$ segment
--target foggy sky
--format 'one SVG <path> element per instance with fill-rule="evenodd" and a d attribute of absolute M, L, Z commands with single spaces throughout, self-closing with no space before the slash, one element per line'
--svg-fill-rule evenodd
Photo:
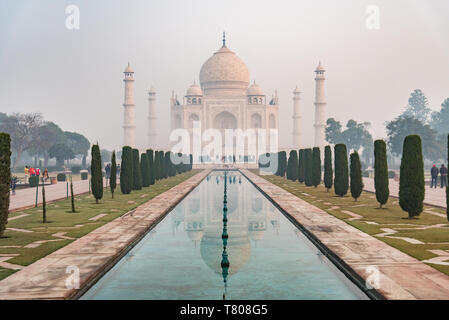
<path fill-rule="evenodd" d="M 250 71 L 251 80 L 255 79 L 269 98 L 277 87 L 280 98 L 280 147 L 289 147 L 292 142 L 292 92 L 297 84 L 302 93 L 303 127 L 303 145 L 313 145 L 314 87 L 314 71 L 320 59 L 326 69 L 327 118 L 334 117 L 344 124 L 351 118 L 359 122 L 370 121 L 374 138 L 385 137 L 384 123 L 403 112 L 410 94 L 414 89 L 421 88 L 428 98 L 432 109 L 439 110 L 441 104 L 449 95 L 449 2 L 445 0 L 360 0 L 282 1 L 264 0 L 250 1 L 220 0 L 189 1 L 161 0 L 71 0 L 1 0 L 0 5 L 0 112 L 41 112 L 46 120 L 54 121 L 67 131 L 78 131 L 103 148 L 120 148 L 123 137 L 123 71 L 129 61 L 135 72 L 135 86 L 137 141 L 139 147 L 146 147 L 147 136 L 148 90 L 153 85 L 157 93 L 157 107 L 160 138 L 168 143 L 169 125 L 169 98 L 173 89 L 180 100 L 194 79 L 198 80 L 201 65 L 221 46 L 221 33 L 227 32 L 227 46 L 243 59 Z M 81 30 L 71 31 L 65 28 L 65 7 L 70 4 L 79 5 L 81 18 Z M 380 9 L 380 30 L 368 30 L 365 26 L 367 5 L 378 5 Z"/>

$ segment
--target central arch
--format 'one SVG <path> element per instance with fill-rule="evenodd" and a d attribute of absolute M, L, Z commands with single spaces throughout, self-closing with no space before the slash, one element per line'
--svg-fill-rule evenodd
<path fill-rule="evenodd" d="M 237 129 L 238 121 L 237 123 L 237 118 L 231 113 L 227 111 L 223 111 L 215 116 L 214 121 L 214 128 L 223 131 L 226 129 Z"/>

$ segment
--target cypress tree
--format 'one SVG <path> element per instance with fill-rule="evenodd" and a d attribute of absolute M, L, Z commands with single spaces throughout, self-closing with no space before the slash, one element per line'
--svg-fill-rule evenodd
<path fill-rule="evenodd" d="M 173 177 L 174 176 L 178 173 L 177 172 L 178 167 L 173 163 L 172 159 L 174 156 L 174 155 L 170 150 L 169 155 L 169 176 Z"/>
<path fill-rule="evenodd" d="M 154 172 L 155 181 L 159 180 L 159 151 L 155 151 L 154 156 L 153 162 Z"/>
<path fill-rule="evenodd" d="M 446 201 L 447 205 L 446 210 L 447 214 L 447 218 L 449 221 L 449 187 L 446 187 Z M 448 137 L 448 141 L 447 145 L 448 149 L 448 168 L 449 166 L 449 134 Z"/>
<path fill-rule="evenodd" d="M 312 183 L 315 188 L 321 183 L 321 160 L 320 151 L 319 147 L 314 147 L 312 153 Z"/>
<path fill-rule="evenodd" d="M 71 205 L 72 211 L 70 212 L 74 213 L 76 212 L 75 205 L 75 198 L 73 190 L 73 183 L 71 178 L 70 184 L 71 200 Z"/>
<path fill-rule="evenodd" d="M 120 189 L 123 194 L 130 194 L 132 190 L 133 186 L 133 155 L 132 148 L 128 146 L 124 146 L 122 150 L 122 155 L 120 175 Z"/>
<path fill-rule="evenodd" d="M 132 150 L 133 154 L 133 190 L 141 190 L 142 188 L 142 176 L 139 158 L 139 151 L 138 149 L 134 149 Z"/>
<path fill-rule="evenodd" d="M 349 186 L 348 167 L 348 162 L 346 145 L 342 144 L 338 144 L 334 147 L 335 165 L 335 173 L 334 186 L 335 194 L 342 197 L 346 195 L 348 191 Z"/>
<path fill-rule="evenodd" d="M 43 223 L 46 223 L 46 202 L 45 187 L 45 183 L 43 183 L 42 188 L 42 211 L 43 217 L 42 215 L 43 221 Z"/>
<path fill-rule="evenodd" d="M 148 187 L 150 184 L 150 178 L 149 165 L 148 158 L 146 153 L 142 153 L 141 156 L 141 162 L 140 162 L 142 177 L 142 186 L 144 187 Z"/>
<path fill-rule="evenodd" d="M 385 141 L 381 140 L 376 140 L 374 143 L 374 158 L 375 156 L 374 165 L 375 173 L 374 179 L 376 194 L 376 198 L 379 203 L 380 208 L 387 203 L 389 196 L 389 190 L 388 167 L 387 158 L 386 145 Z"/>
<path fill-rule="evenodd" d="M 103 195 L 103 182 L 101 158 L 100 149 L 98 144 L 92 145 L 91 154 L 92 159 L 91 162 L 91 178 L 92 192 L 96 200 L 97 205 L 100 199 L 102 199 Z"/>
<path fill-rule="evenodd" d="M 154 159 L 154 153 L 152 149 L 148 149 L 150 150 L 147 150 L 147 154 L 149 166 L 150 181 L 150 185 L 153 185 L 155 182 L 155 176 Z"/>
<path fill-rule="evenodd" d="M 115 149 L 112 154 L 111 162 L 110 181 L 110 186 L 112 198 L 114 198 L 114 193 L 117 186 L 117 169 L 116 158 Z"/>
<path fill-rule="evenodd" d="M 6 133 L 0 133 L 0 237 L 3 237 L 4 232 L 8 221 L 10 198 L 10 193 L 11 173 L 10 169 L 11 163 L 11 142 L 10 135 Z"/>
<path fill-rule="evenodd" d="M 285 177 L 287 168 L 287 158 L 286 151 L 281 151 L 280 154 L 280 174 L 278 174 L 282 177 Z"/>
<path fill-rule="evenodd" d="M 191 153 L 189 156 L 190 161 L 189 166 L 189 170 L 190 172 L 193 168 L 193 156 Z"/>
<path fill-rule="evenodd" d="M 292 181 L 296 181 L 298 178 L 298 155 L 296 150 L 291 150 L 290 153 L 287 166 L 287 179 L 288 179 Z"/>
<path fill-rule="evenodd" d="M 164 170 L 163 174 L 165 179 L 169 177 L 170 167 L 171 162 L 170 159 L 170 154 L 169 152 L 165 152 L 165 154 L 163 154 Z"/>
<path fill-rule="evenodd" d="M 324 184 L 327 190 L 328 193 L 331 188 L 332 188 L 333 183 L 333 179 L 332 158 L 331 149 L 330 145 L 325 147 L 324 164 Z"/>
<path fill-rule="evenodd" d="M 312 149 L 309 148 L 304 150 L 304 165 L 305 181 L 305 185 L 309 187 L 313 186 L 313 179 L 312 172 L 313 162 L 313 158 Z"/>
<path fill-rule="evenodd" d="M 409 218 L 412 218 L 420 215 L 423 210 L 423 202 L 425 193 L 424 172 L 421 138 L 417 135 L 409 135 L 404 139 L 403 152 L 401 161 L 400 174 L 399 197 L 399 204 L 404 211 L 408 212 Z"/>
<path fill-rule="evenodd" d="M 360 196 L 363 190 L 362 172 L 360 159 L 358 154 L 355 150 L 350 156 L 350 189 L 352 197 L 357 201 L 357 200 Z"/>
<path fill-rule="evenodd" d="M 305 181 L 305 160 L 304 149 L 300 149 L 298 155 L 299 153 L 298 170 L 298 180 L 300 183 L 304 183 Z"/>

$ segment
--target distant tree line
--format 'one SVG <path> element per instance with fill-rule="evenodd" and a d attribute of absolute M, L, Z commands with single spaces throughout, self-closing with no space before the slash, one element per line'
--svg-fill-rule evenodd
<path fill-rule="evenodd" d="M 79 157 L 84 157 L 84 162 L 91 144 L 86 137 L 81 134 L 74 132 L 63 131 L 57 124 L 49 121 L 45 121 L 40 113 L 13 113 L 9 115 L 0 112 L 0 132 L 4 132 L 9 134 L 11 138 L 11 147 L 14 152 L 15 160 L 12 165 L 14 169 L 21 160 L 25 153 L 30 156 L 41 157 L 44 159 L 44 166 L 47 167 L 49 159 L 55 158 L 58 166 L 62 166 L 65 160 L 70 160 Z"/>

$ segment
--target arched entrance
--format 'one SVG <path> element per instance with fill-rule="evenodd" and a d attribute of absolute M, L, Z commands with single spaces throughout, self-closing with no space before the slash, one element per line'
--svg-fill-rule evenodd
<path fill-rule="evenodd" d="M 237 119 L 235 115 L 227 111 L 223 111 L 215 116 L 213 123 L 214 128 L 220 131 L 222 139 L 222 151 L 223 157 L 226 153 L 225 136 L 225 130 L 230 129 L 234 130 L 238 128 L 238 123 Z M 228 155 L 228 157 L 223 159 L 227 163 L 233 162 L 232 156 Z M 235 153 L 235 141 L 233 141 L 233 153 Z"/>

